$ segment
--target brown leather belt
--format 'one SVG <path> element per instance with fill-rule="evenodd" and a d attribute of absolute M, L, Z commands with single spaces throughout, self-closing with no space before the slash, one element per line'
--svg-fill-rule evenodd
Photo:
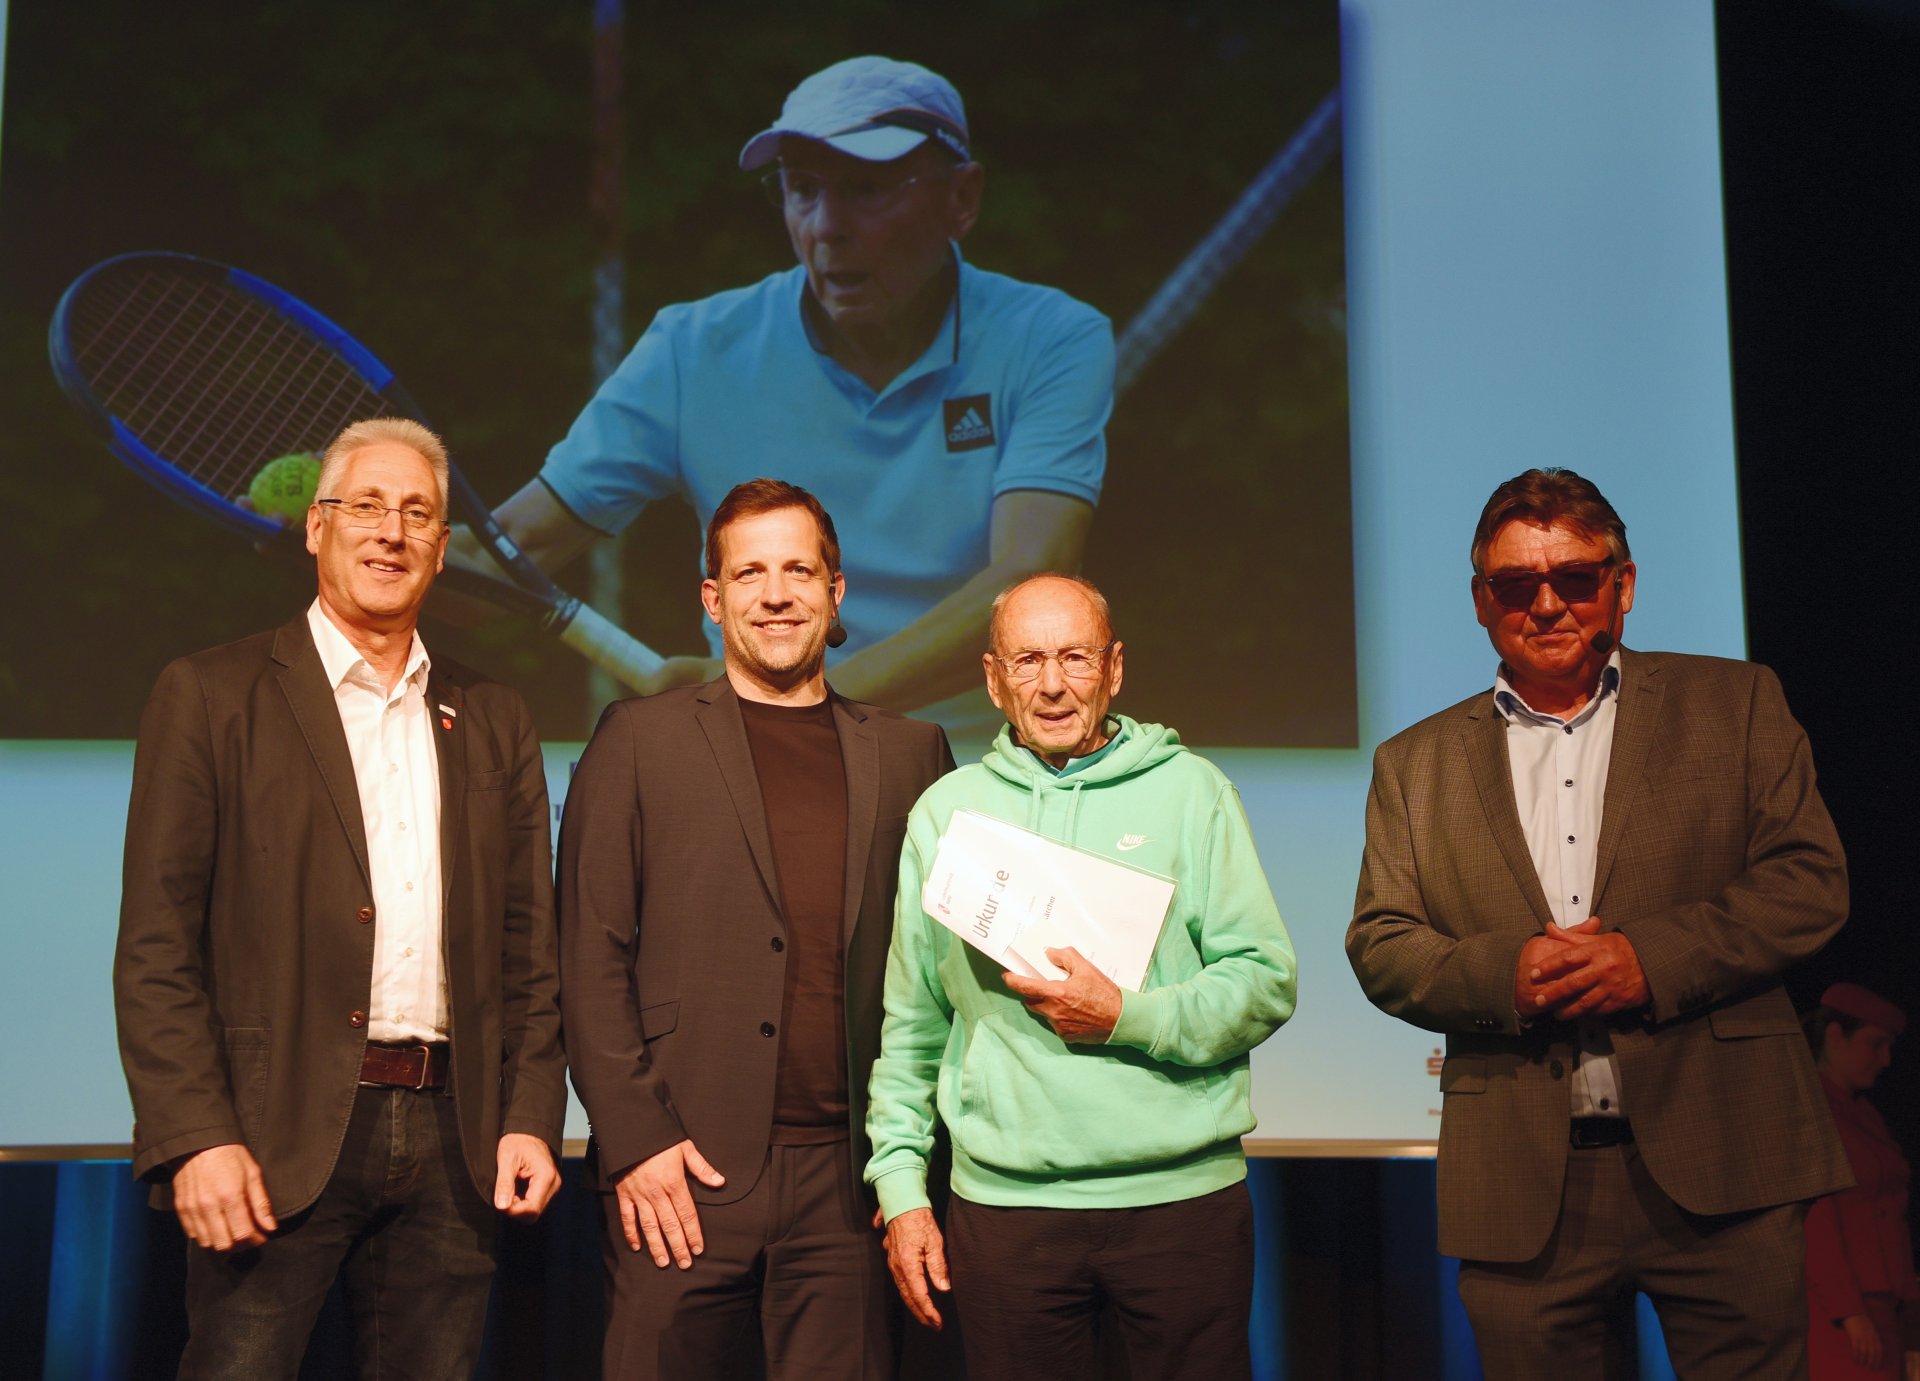
<path fill-rule="evenodd" d="M 366 1045 L 359 1081 L 362 1085 L 395 1086 L 418 1090 L 439 1089 L 445 1085 L 449 1047 L 448 1043 L 403 1045 L 371 1043 Z"/>

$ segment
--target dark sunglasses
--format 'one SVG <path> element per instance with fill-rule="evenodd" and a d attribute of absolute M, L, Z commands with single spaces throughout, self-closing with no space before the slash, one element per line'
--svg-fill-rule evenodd
<path fill-rule="evenodd" d="M 1541 583 L 1549 584 L 1562 603 L 1573 604 L 1594 600 L 1615 563 L 1610 559 L 1602 561 L 1567 564 L 1544 571 L 1505 571 L 1481 577 L 1493 600 L 1503 607 L 1512 610 L 1527 610 L 1533 606 Z"/>

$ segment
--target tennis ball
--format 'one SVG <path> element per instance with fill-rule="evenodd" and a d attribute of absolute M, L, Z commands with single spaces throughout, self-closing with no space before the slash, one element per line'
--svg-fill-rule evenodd
<path fill-rule="evenodd" d="M 321 466 L 319 460 L 310 453 L 300 452 L 280 456 L 264 465 L 251 481 L 248 496 L 255 510 L 265 516 L 298 521 L 313 501 Z"/>

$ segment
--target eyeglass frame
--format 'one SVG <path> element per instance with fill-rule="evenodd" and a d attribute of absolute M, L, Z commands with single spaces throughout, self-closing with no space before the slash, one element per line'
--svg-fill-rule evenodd
<path fill-rule="evenodd" d="M 399 516 L 404 536 L 431 541 L 435 524 L 442 529 L 451 528 L 450 520 L 429 514 L 417 524 L 408 518 L 409 510 L 426 514 L 426 509 L 416 506 L 399 507 L 378 504 L 369 499 L 349 499 L 338 497 L 314 498 L 313 504 L 327 507 L 343 516 L 348 526 L 368 530 L 378 530 L 384 523 L 385 516 L 391 513 Z M 380 516 L 372 522 L 354 521 L 356 516 L 364 519 L 367 515 L 364 511 L 356 514 L 355 510 L 378 510 Z"/>
<path fill-rule="evenodd" d="M 1059 665 L 1063 678 L 1078 681 L 1089 681 L 1097 679 L 1104 674 L 1108 655 L 1120 640 L 1114 636 L 1104 645 L 1096 649 L 1083 645 L 1074 645 L 1050 650 L 1034 648 L 1022 650 L 1017 656 L 1039 654 L 1040 659 L 1030 674 L 1023 677 L 1018 674 L 1011 660 L 989 650 L 988 655 L 992 656 L 1010 682 L 1017 684 L 1026 684 L 1040 678 L 1049 662 Z M 1092 653 L 1092 670 L 1078 675 L 1069 669 L 1063 659 L 1065 655 L 1072 652 Z"/>
<path fill-rule="evenodd" d="M 784 180 L 787 169 L 782 165 L 778 165 L 758 178 L 769 204 L 775 209 L 800 215 L 810 214 L 819 204 L 821 197 L 817 195 L 803 207 L 789 207 L 790 196 Z M 923 173 L 904 178 L 878 191 L 878 200 L 862 207 L 855 198 L 853 205 L 864 214 L 876 214 L 891 209 L 912 186 L 933 181 L 935 174 Z M 822 195 L 826 189 L 826 180 L 822 179 Z M 950 170 L 943 169 L 940 176 L 948 175 Z"/>

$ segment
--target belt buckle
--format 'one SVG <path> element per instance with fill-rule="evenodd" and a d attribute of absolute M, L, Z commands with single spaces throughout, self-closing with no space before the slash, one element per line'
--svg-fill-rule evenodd
<path fill-rule="evenodd" d="M 425 1091 L 431 1065 L 431 1053 L 428 1045 L 423 1042 L 417 1046 L 422 1058 L 422 1063 L 417 1083 L 413 1087 L 412 1091 Z"/>

